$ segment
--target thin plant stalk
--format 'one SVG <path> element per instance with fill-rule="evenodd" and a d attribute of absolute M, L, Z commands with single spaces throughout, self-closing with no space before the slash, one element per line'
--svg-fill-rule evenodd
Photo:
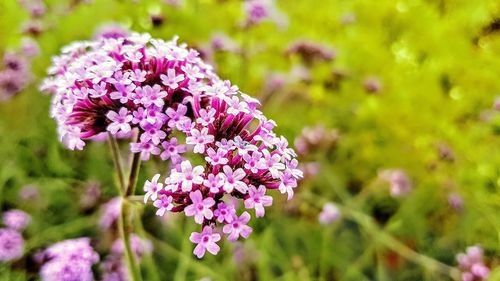
<path fill-rule="evenodd" d="M 437 272 L 451 277 L 452 279 L 457 280 L 460 274 L 458 269 L 443 263 L 423 254 L 417 252 L 407 246 L 379 227 L 376 224 L 371 217 L 347 205 L 336 203 L 343 215 L 351 219 L 366 230 L 373 238 L 381 244 L 397 253 L 402 257 L 431 271 Z M 310 193 L 303 193 L 307 199 L 307 197 L 318 203 L 324 203 L 325 199 L 314 194 Z"/>
<path fill-rule="evenodd" d="M 122 165 L 121 163 L 118 145 L 116 140 L 108 131 L 108 141 L 112 154 L 112 156 L 116 172 L 117 172 L 120 187 L 119 190 L 120 195 L 124 194 L 125 188 L 125 183 Z"/>
<path fill-rule="evenodd" d="M 119 151 L 117 142 L 113 136 L 109 135 L 108 139 L 115 167 L 119 180 L 119 184 L 118 191 L 121 197 L 121 214 L 118 221 L 118 227 L 119 235 L 124 244 L 124 255 L 129 275 L 132 281 L 141 281 L 142 279 L 138 262 L 135 259 L 131 245 L 131 240 L 130 236 L 133 229 L 132 221 L 133 211 L 131 204 L 127 200 L 127 196 L 131 195 L 134 193 L 140 165 L 140 154 L 134 154 L 128 182 L 125 182 L 123 169 L 121 164 Z"/>

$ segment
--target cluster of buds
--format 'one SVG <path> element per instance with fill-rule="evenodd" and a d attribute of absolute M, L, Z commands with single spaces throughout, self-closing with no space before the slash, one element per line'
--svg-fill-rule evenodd
<path fill-rule="evenodd" d="M 31 222 L 31 216 L 20 210 L 15 209 L 4 212 L 2 219 L 5 228 L 0 228 L 0 261 L 10 261 L 15 260 L 19 258 L 23 255 L 24 249 L 24 240 L 21 233 Z"/>
<path fill-rule="evenodd" d="M 24 251 L 24 240 L 21 232 L 28 226 L 31 221 L 31 216 L 20 210 L 15 209 L 4 212 L 2 219 L 2 221 L 6 228 L 0 228 L 0 262 L 12 261 L 18 259 L 23 255 Z"/>
<path fill-rule="evenodd" d="M 488 267 L 484 264 L 483 259 L 483 249 L 478 246 L 472 246 L 467 248 L 465 253 L 458 254 L 456 258 L 461 272 L 461 281 L 478 281 L 485 280 L 488 278 L 490 271 Z"/>
<path fill-rule="evenodd" d="M 39 50 L 38 44 L 30 38 L 26 38 L 22 40 L 22 45 L 19 51 L 9 51 L 4 54 L 2 64 L 0 67 L 0 102 L 8 100 L 19 93 L 28 86 L 32 78 L 30 59 L 38 54 Z"/>
<path fill-rule="evenodd" d="M 70 149 L 83 149 L 85 141 L 103 134 L 109 134 L 113 137 L 128 137 L 132 134 L 138 134 L 137 141 L 132 142 L 130 148 L 133 153 L 140 153 L 141 160 L 148 160 L 152 156 L 160 157 L 163 161 L 169 160 L 173 168 L 168 176 L 161 180 L 159 173 L 144 185 L 145 196 L 144 201 L 152 200 L 159 216 L 167 212 L 184 212 L 186 216 L 193 216 L 196 223 L 202 225 L 202 233 L 193 233 L 191 240 L 199 245 L 194 249 L 197 256 L 202 257 L 206 249 L 216 254 L 216 247 L 206 241 L 219 241 L 220 235 L 212 232 L 217 223 L 224 224 L 223 230 L 230 240 L 237 240 L 239 236 L 246 238 L 251 231 L 246 225 L 251 216 L 247 211 L 238 216 L 234 205 L 224 201 L 224 195 L 243 200 L 246 209 L 255 209 L 256 218 L 265 214 L 264 207 L 272 205 L 272 197 L 265 194 L 268 189 L 276 189 L 292 198 L 298 179 L 302 177 L 294 151 L 283 136 L 277 136 L 273 131 L 276 123 L 266 118 L 259 109 L 259 101 L 239 92 L 237 87 L 219 78 L 213 73 L 212 68 L 200 59 L 197 51 L 177 44 L 177 38 L 167 42 L 150 38 L 148 34 L 133 34 L 123 38 L 101 38 L 94 41 L 75 43 L 63 49 L 63 54 L 53 59 L 53 65 L 49 70 L 50 77 L 44 81 L 41 88 L 54 94 L 51 115 L 57 121 L 60 140 Z M 197 165 L 183 157 L 186 152 L 193 152 L 205 165 Z"/>
<path fill-rule="evenodd" d="M 76 238 L 78 239 L 65 240 L 52 245 L 44 251 L 36 256 L 36 259 L 43 264 L 40 270 L 40 276 L 42 281 L 68 281 L 73 280 L 90 281 L 94 280 L 94 275 L 91 267 L 99 261 L 99 255 L 94 250 L 90 244 L 90 239 L 86 238 Z"/>

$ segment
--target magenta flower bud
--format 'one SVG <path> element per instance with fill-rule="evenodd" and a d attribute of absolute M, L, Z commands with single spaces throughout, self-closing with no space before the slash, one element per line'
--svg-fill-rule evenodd
<path fill-rule="evenodd" d="M 382 84 L 378 77 L 367 77 L 363 82 L 363 86 L 366 92 L 370 93 L 375 94 L 381 91 L 382 89 Z"/>

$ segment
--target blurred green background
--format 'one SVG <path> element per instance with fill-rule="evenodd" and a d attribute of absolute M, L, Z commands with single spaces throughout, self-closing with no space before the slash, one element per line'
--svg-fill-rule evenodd
<path fill-rule="evenodd" d="M 33 82 L 19 94 L 0 104 L 0 200 L 2 211 L 18 207 L 33 216 L 33 222 L 24 235 L 27 241 L 27 258 L 10 266 L 1 265 L 0 280 L 36 280 L 38 274 L 29 257 L 38 250 L 57 241 L 89 235 L 103 253 L 109 243 L 98 228 L 100 205 L 116 195 L 112 161 L 106 143 L 92 143 L 83 151 L 67 151 L 57 140 L 55 122 L 49 118 L 50 97 L 41 94 L 38 88 L 52 57 L 67 43 L 92 38 L 97 28 L 111 22 L 167 40 L 177 35 L 191 47 L 208 50 L 220 76 L 238 85 L 242 91 L 263 100 L 263 112 L 278 123 L 277 131 L 291 142 L 300 137 L 305 127 L 323 126 L 335 136 L 300 156 L 302 162 L 319 166 L 319 173 L 307 176 L 300 184 L 294 199 L 288 202 L 278 195 L 265 218 L 250 222 L 255 232 L 242 244 L 222 243 L 222 253 L 199 260 L 191 254 L 193 246 L 187 237 L 196 226 L 181 215 L 171 215 L 163 221 L 155 217 L 153 208 L 146 206 L 141 219 L 154 244 L 153 265 L 143 265 L 144 280 L 197 280 L 206 277 L 216 280 L 452 280 L 418 257 L 427 256 L 451 266 L 456 266 L 455 256 L 468 246 L 478 244 L 484 248 L 486 264 L 493 270 L 490 280 L 500 280 L 500 272 L 494 270 L 500 263 L 500 103 L 495 110 L 495 99 L 500 93 L 500 1 L 422 0 L 371 0 L 278 1 L 276 5 L 281 14 L 280 22 L 269 21 L 243 29 L 242 1 L 186 0 L 178 8 L 158 1 L 96 0 L 91 2 L 46 0 L 47 12 L 35 21 L 42 26 L 42 32 L 35 36 L 22 31 L 33 20 L 16 0 L 0 0 L 0 54 L 19 48 L 22 38 L 30 36 L 40 44 L 41 53 L 31 63 Z M 410 178 L 412 189 L 405 197 L 390 197 L 388 182 L 381 179 L 380 172 L 388 169 L 402 169 Z M 332 59 L 317 59 L 287 51 L 298 40 L 311 42 L 335 54 Z M 343 212 L 340 220 L 328 225 L 318 224 L 318 214 L 326 201 L 336 202 Z M 82 207 L 81 199 L 90 182 L 98 182 L 101 191 L 96 204 L 88 208 Z M 236 50 L 223 51 L 213 50 L 211 42 L 216 33 L 224 33 L 232 40 Z M 141 168 L 138 193 L 142 192 L 141 183 L 166 166 L 152 161 Z M 40 196 L 21 200 L 18 195 L 28 185 L 35 187 Z M 450 194 L 458 195 L 463 201 L 461 208 L 453 208 L 448 201 Z M 409 249 L 420 256 L 406 256 Z"/>

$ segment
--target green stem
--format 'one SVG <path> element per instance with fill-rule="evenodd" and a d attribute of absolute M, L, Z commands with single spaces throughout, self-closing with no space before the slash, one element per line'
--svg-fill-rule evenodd
<path fill-rule="evenodd" d="M 130 239 L 132 231 L 132 216 L 130 205 L 127 201 L 122 199 L 122 208 L 118 223 L 119 223 L 119 233 L 121 238 L 124 243 L 124 253 L 125 259 L 129 273 L 129 275 L 132 281 L 138 281 L 142 280 L 139 265 L 135 258 L 131 245 L 131 239 Z"/>
<path fill-rule="evenodd" d="M 141 162 L 140 155 L 140 153 L 135 153 L 133 156 L 132 164 L 129 176 L 129 179 L 125 193 L 125 197 L 129 196 L 134 195 L 138 176 L 139 171 Z"/>
<path fill-rule="evenodd" d="M 355 210 L 349 206 L 336 203 L 344 216 L 348 217 L 364 228 L 368 233 L 371 236 L 377 241 L 386 247 L 394 251 L 404 258 L 429 270 L 441 273 L 442 274 L 450 276 L 453 280 L 458 280 L 460 274 L 458 269 L 447 265 L 425 255 L 420 254 L 407 246 L 379 227 L 377 225 L 371 217 L 361 212 Z M 305 195 L 311 198 L 316 202 L 324 203 L 325 199 L 309 193 Z"/>
<path fill-rule="evenodd" d="M 148 278 L 148 280 L 155 281 L 160 281 L 159 271 L 158 270 L 154 260 L 151 253 L 147 252 L 143 257 L 143 261 L 146 268 L 149 273 Z M 141 210 L 140 214 L 137 215 L 134 221 L 136 232 L 140 237 L 146 237 L 147 234 L 141 221 L 142 209 Z"/>
<path fill-rule="evenodd" d="M 113 161 L 116 169 L 119 181 L 120 186 L 119 190 L 120 196 L 125 190 L 125 184 L 122 165 L 121 163 L 118 145 L 116 140 L 112 135 L 112 134 L 108 132 L 108 141 L 112 154 Z"/>
<path fill-rule="evenodd" d="M 360 212 L 351 209 L 345 206 L 339 206 L 342 212 L 354 220 L 360 225 L 364 227 L 375 239 L 388 248 L 396 252 L 403 257 L 432 271 L 435 271 L 443 274 L 448 275 L 454 279 L 458 279 L 459 275 L 459 271 L 455 268 L 447 265 L 425 255 L 418 253 L 395 238 L 378 227 L 372 218 Z"/>
<path fill-rule="evenodd" d="M 116 141 L 111 134 L 108 134 L 108 139 L 112 153 L 113 159 L 118 176 L 120 185 L 118 191 L 121 197 L 121 213 L 118 222 L 118 227 L 119 235 L 124 244 L 124 256 L 128 271 L 129 271 L 129 275 L 132 281 L 142 281 L 139 264 L 135 259 L 131 245 L 130 237 L 133 229 L 132 220 L 133 212 L 132 205 L 127 200 L 128 196 L 134 193 L 140 165 L 140 154 L 134 154 L 129 176 L 129 181 L 125 183 L 124 175 L 120 159 L 119 149 Z"/>

